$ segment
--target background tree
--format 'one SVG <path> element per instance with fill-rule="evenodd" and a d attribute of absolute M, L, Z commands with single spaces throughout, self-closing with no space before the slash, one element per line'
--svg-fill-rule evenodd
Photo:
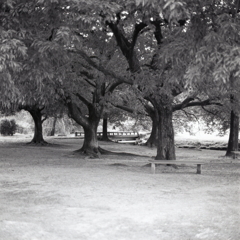
<path fill-rule="evenodd" d="M 16 89 L 16 94 L 9 99 L 7 107 L 17 109 L 25 109 L 32 115 L 35 125 L 35 133 L 32 142 L 37 143 L 44 143 L 42 132 L 42 123 L 44 120 L 49 109 L 53 110 L 57 101 L 54 78 L 60 79 L 60 70 L 55 71 L 59 66 L 63 64 L 64 56 L 59 57 L 61 53 L 60 45 L 51 41 L 53 26 L 58 27 L 63 9 L 59 8 L 55 9 L 56 11 L 52 11 L 56 6 L 56 2 L 50 0 L 46 6 L 42 1 L 5 1 L 8 3 L 2 5 L 6 11 L 2 15 L 2 21 L 8 30 L 11 35 L 18 33 L 18 38 L 20 38 L 21 42 L 14 40 L 15 47 L 10 45 L 8 49 L 16 54 L 16 47 L 23 46 L 19 50 L 24 50 L 25 58 L 18 59 L 19 63 L 15 63 L 16 56 L 6 55 L 12 65 L 19 70 L 10 72 L 8 69 L 10 65 L 5 67 L 4 72 L 10 78 L 15 80 L 11 82 L 9 79 L 4 87 L 4 96 L 9 98 L 8 88 Z M 42 119 L 43 113 L 45 117 Z"/>
<path fill-rule="evenodd" d="M 240 74 L 239 55 L 240 57 L 239 33 L 240 29 L 239 2 L 238 0 L 236 1 L 215 1 L 215 4 L 210 5 L 205 11 L 211 18 L 211 25 L 205 30 L 205 34 L 200 46 L 196 54 L 196 60 L 189 70 L 188 76 L 194 85 L 197 81 L 202 83 L 202 79 L 213 79 L 214 82 L 217 89 L 227 95 L 230 102 L 229 106 L 231 110 L 230 131 L 228 147 L 226 155 L 231 156 L 233 151 L 238 149 L 239 119 L 239 107 L 238 98 L 240 90 L 239 86 L 240 82 L 239 78 Z"/>
<path fill-rule="evenodd" d="M 64 92 L 63 97 L 68 108 L 70 116 L 79 124 L 83 127 L 85 133 L 84 136 L 84 142 L 80 151 L 97 157 L 101 153 L 101 149 L 99 146 L 97 138 L 97 129 L 99 122 L 103 115 L 103 111 L 110 98 L 110 96 L 114 90 L 116 88 L 126 80 L 123 75 L 125 71 L 121 72 L 121 64 L 115 72 L 107 69 L 111 67 L 111 63 L 117 60 L 110 57 L 115 50 L 110 47 L 109 39 L 107 39 L 105 35 L 103 37 L 102 30 L 97 29 L 85 36 L 80 36 L 81 41 L 79 40 L 80 43 L 71 44 L 67 51 L 71 60 L 66 73 L 64 82 L 62 86 L 63 92 Z"/>
<path fill-rule="evenodd" d="M 26 58 L 27 54 L 27 49 L 23 41 L 24 36 L 24 32 L 20 29 L 16 29 L 14 26 L 16 19 L 15 17 L 11 15 L 11 11 L 15 8 L 13 6 L 12 1 L 1 1 L 0 6 L 0 54 L 1 58 L 0 63 L 0 105 L 2 108 L 6 108 L 10 107 L 11 103 L 10 103 L 15 97 L 19 95 L 17 88 L 15 87 L 15 83 L 16 79 L 13 77 L 12 72 L 17 74 L 23 69 L 22 60 Z"/>

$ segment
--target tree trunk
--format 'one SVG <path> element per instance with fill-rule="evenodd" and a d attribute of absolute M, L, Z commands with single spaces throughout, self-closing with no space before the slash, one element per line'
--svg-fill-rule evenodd
<path fill-rule="evenodd" d="M 109 118 L 105 117 L 103 119 L 103 134 L 101 140 L 106 141 L 110 141 L 110 140 L 108 137 L 107 131 L 108 132 L 107 130 L 108 126 L 107 128 L 108 124 L 108 119 Z"/>
<path fill-rule="evenodd" d="M 89 116 L 87 117 L 80 112 L 80 110 L 75 103 L 69 101 L 67 104 L 69 112 L 70 117 L 75 120 L 78 124 L 82 126 L 84 130 L 84 140 L 83 145 L 81 149 L 76 151 L 82 152 L 93 157 L 99 157 L 100 153 L 100 148 L 98 143 L 97 134 L 97 129 L 102 111 L 102 109 L 99 113 L 97 110 L 94 106 L 89 104 Z"/>
<path fill-rule="evenodd" d="M 236 111 L 232 110 L 231 112 L 230 123 L 230 131 L 228 145 L 227 149 L 226 156 L 235 157 L 235 154 L 231 151 L 238 151 L 238 147 L 239 129 L 239 115 L 234 112 Z"/>
<path fill-rule="evenodd" d="M 152 125 L 151 134 L 149 138 L 146 143 L 147 146 L 150 147 L 157 146 L 158 132 L 158 125 L 157 121 L 158 121 L 157 117 L 157 113 L 153 110 L 150 114 L 149 110 L 148 113 L 152 121 Z"/>
<path fill-rule="evenodd" d="M 34 132 L 34 136 L 30 143 L 41 144 L 46 144 L 45 140 L 43 139 L 42 122 L 42 114 L 40 109 L 38 108 L 34 109 L 28 110 L 31 115 L 34 121 L 34 125 L 35 127 Z"/>
<path fill-rule="evenodd" d="M 54 136 L 55 135 L 55 131 L 56 127 L 57 117 L 54 117 L 53 122 L 52 128 L 50 134 L 50 136 Z"/>
<path fill-rule="evenodd" d="M 158 136 L 157 153 L 156 160 L 174 160 L 176 159 L 175 150 L 174 137 L 174 133 L 172 119 L 172 107 L 168 106 L 169 107 L 165 107 L 160 104 L 159 105 L 157 109 L 158 129 Z"/>
<path fill-rule="evenodd" d="M 94 157 L 98 157 L 100 156 L 99 147 L 97 136 L 97 129 L 99 121 L 95 120 L 96 121 L 91 121 L 88 126 L 83 127 L 85 136 L 84 139 L 83 145 L 80 151 L 86 154 Z"/>

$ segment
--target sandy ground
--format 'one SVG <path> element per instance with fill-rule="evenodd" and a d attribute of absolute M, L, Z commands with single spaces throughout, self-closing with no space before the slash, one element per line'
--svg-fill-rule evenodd
<path fill-rule="evenodd" d="M 155 149 L 131 145 L 111 144 L 101 142 L 101 146 L 109 150 L 137 153 L 148 157 L 124 156 L 109 155 L 99 159 L 84 158 L 73 152 L 81 146 L 81 139 L 48 139 L 48 141 L 57 144 L 44 147 L 29 146 L 24 143 L 30 139 L 14 138 L 0 138 L 0 240 L 7 240 L 156 240 L 192 240 L 196 239 L 219 240 L 240 240 L 240 190 L 239 186 L 240 168 L 239 159 L 234 160 L 222 158 L 224 152 L 220 151 L 185 149 L 177 149 L 177 157 L 183 159 L 200 159 L 205 161 L 201 175 L 195 174 L 196 166 L 180 166 L 176 168 L 165 166 L 158 166 L 155 175 L 150 173 L 150 168 L 146 166 L 147 160 L 156 153 Z"/>

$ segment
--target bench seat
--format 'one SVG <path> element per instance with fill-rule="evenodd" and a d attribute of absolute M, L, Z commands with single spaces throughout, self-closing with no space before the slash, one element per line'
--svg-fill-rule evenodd
<path fill-rule="evenodd" d="M 171 164 L 177 165 L 178 164 L 193 165 L 197 165 L 197 172 L 195 173 L 200 174 L 201 174 L 202 166 L 202 165 L 206 163 L 203 162 L 190 160 L 149 160 L 149 161 L 151 164 L 151 171 L 154 175 L 155 174 L 156 164 L 160 164 L 164 165 Z"/>

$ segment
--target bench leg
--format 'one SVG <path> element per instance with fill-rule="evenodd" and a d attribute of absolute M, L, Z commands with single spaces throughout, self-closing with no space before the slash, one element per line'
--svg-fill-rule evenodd
<path fill-rule="evenodd" d="M 202 165 L 201 164 L 197 164 L 197 172 L 195 173 L 200 174 L 201 174 Z"/>
<path fill-rule="evenodd" d="M 151 163 L 151 173 L 154 174 L 155 174 L 155 163 Z"/>

